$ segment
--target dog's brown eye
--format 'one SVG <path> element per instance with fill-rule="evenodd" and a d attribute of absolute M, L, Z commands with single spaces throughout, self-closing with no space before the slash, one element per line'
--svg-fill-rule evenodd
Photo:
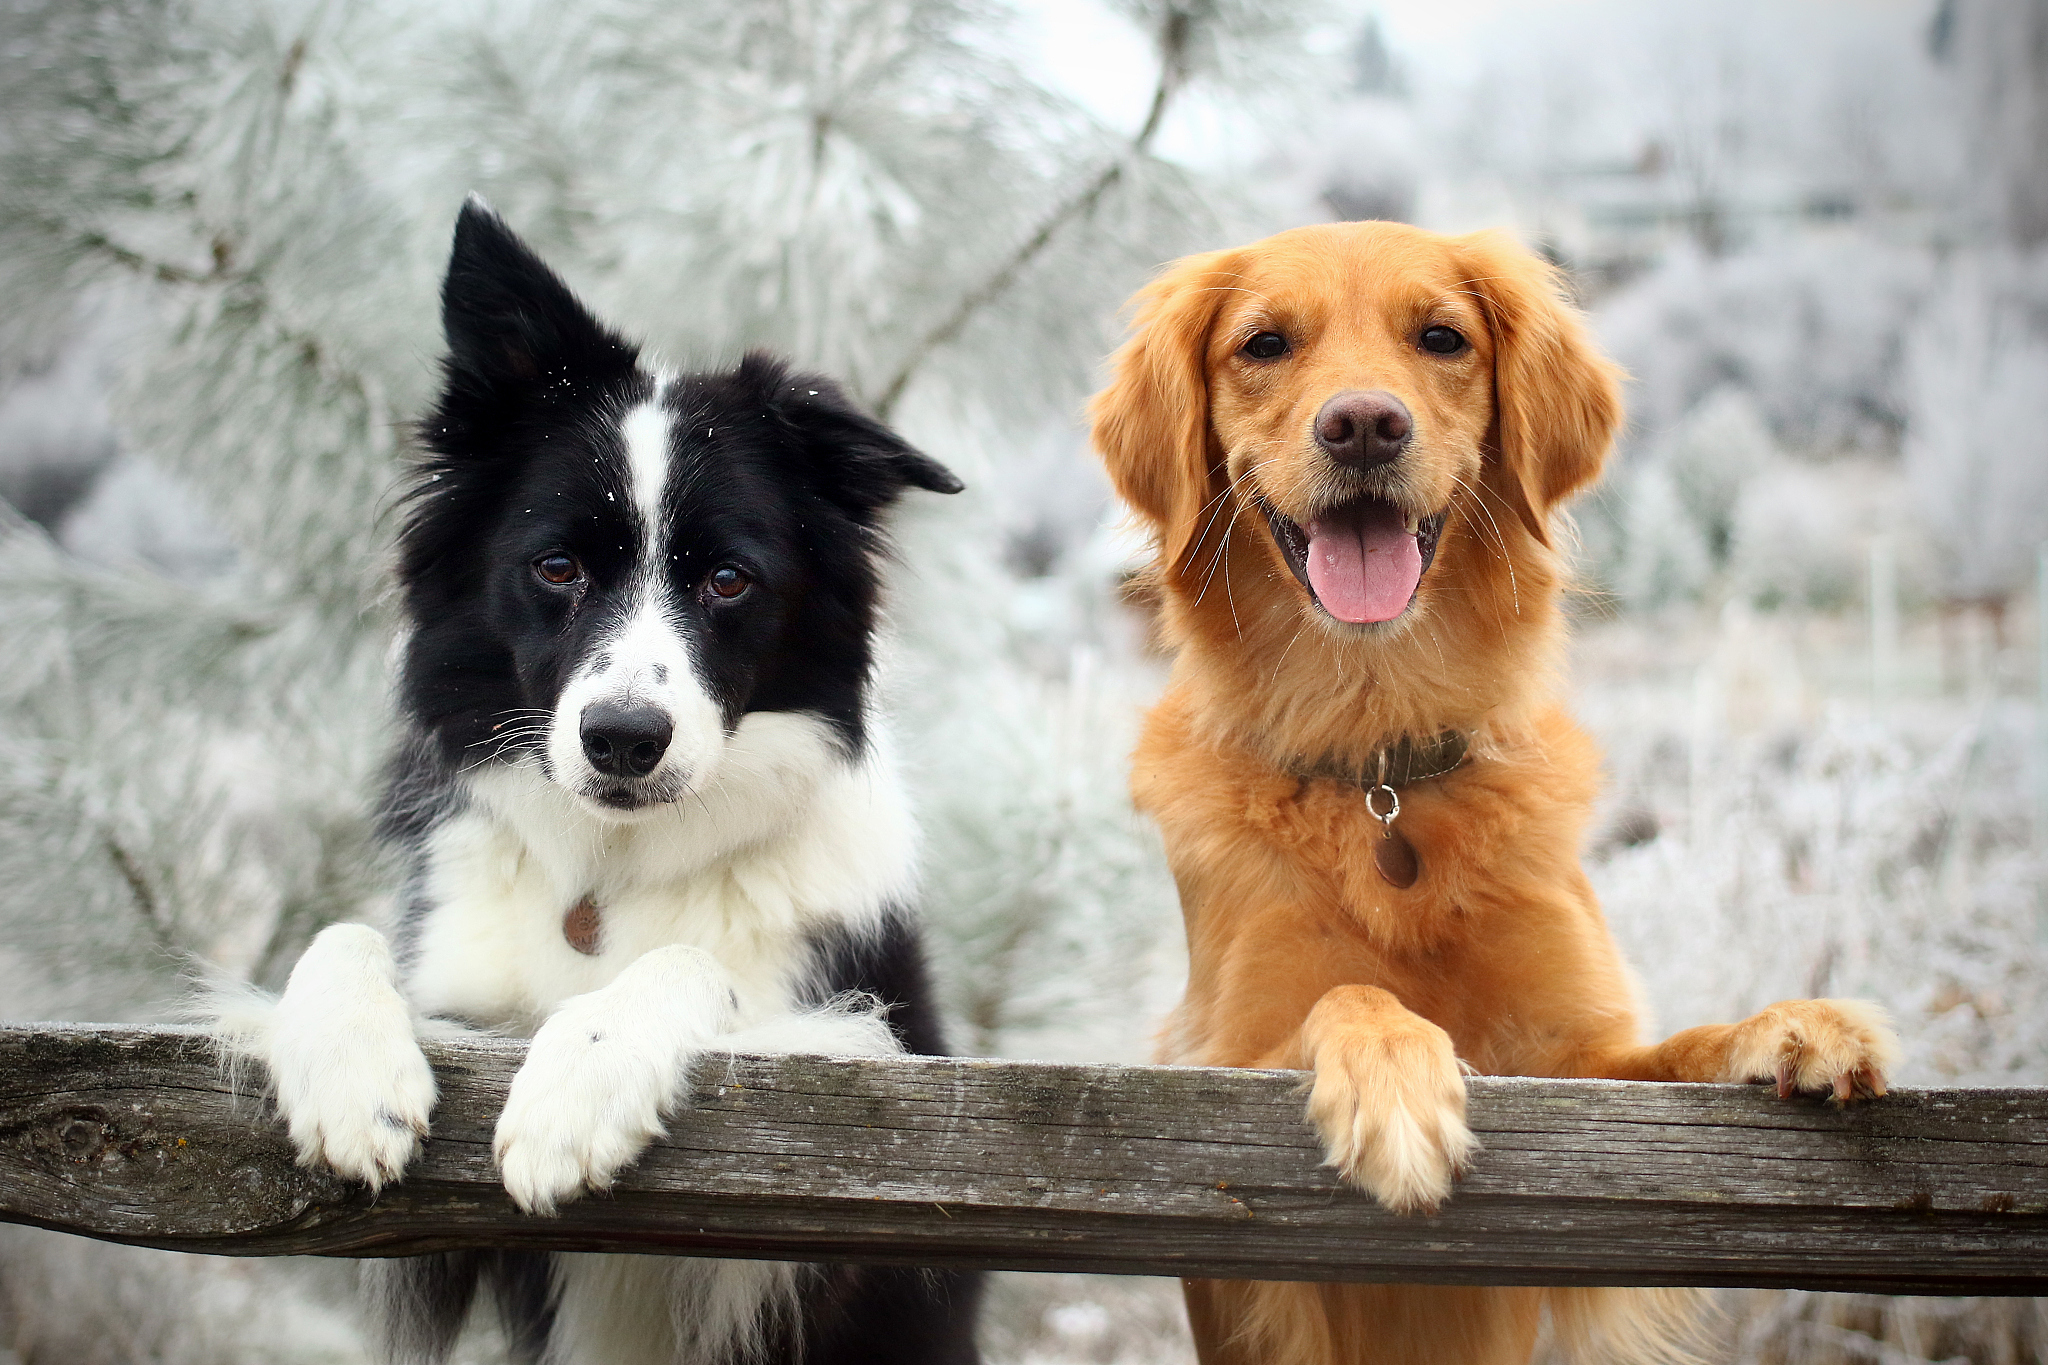
<path fill-rule="evenodd" d="M 1435 354 L 1448 355 L 1457 353 L 1467 347 L 1466 339 L 1455 329 L 1445 326 L 1433 326 L 1424 330 L 1420 335 L 1419 341 L 1422 348 Z"/>
<path fill-rule="evenodd" d="M 1289 347 L 1284 335 L 1271 331 L 1261 331 L 1249 338 L 1241 348 L 1244 354 L 1254 359 L 1269 360 L 1277 358 L 1284 354 Z"/>
<path fill-rule="evenodd" d="M 733 566 L 727 565 L 716 570 L 705 580 L 705 588 L 709 593 L 722 600 L 731 601 L 743 595 L 751 585 L 751 580 L 745 572 Z"/>
<path fill-rule="evenodd" d="M 544 581 L 554 585 L 563 586 L 575 584 L 584 578 L 584 569 L 574 556 L 559 552 L 542 556 L 533 563 L 534 572 Z"/>

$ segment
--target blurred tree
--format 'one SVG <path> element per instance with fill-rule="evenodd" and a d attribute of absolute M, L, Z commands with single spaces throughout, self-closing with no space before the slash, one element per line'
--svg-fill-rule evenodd
<path fill-rule="evenodd" d="M 1994 240 L 2025 250 L 2048 244 L 2048 0 L 1943 0 L 1930 27 L 1930 50 L 1956 71 L 1968 128 L 1967 150 L 1974 174 L 1970 177 L 1979 229 Z"/>
<path fill-rule="evenodd" d="M 1944 263 L 1944 280 L 1930 315 L 1912 337 L 1907 393 L 1911 409 L 1906 463 L 1916 506 L 1936 547 L 1937 590 L 1954 605 L 1972 604 L 1988 611 L 2001 639 L 2007 600 L 2034 578 L 2037 547 L 2048 538 L 2048 333 L 2048 0 L 1945 0 L 1930 30 L 1930 48 L 1951 68 L 1963 114 L 1969 175 L 1960 250 Z"/>

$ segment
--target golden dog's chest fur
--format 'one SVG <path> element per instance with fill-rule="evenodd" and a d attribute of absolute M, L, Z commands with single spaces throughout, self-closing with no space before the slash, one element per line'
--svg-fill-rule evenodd
<path fill-rule="evenodd" d="M 1424 876 L 1408 891 L 1391 887 L 1375 866 L 1374 847 L 1383 834 L 1356 783 L 1291 777 L 1227 741 L 1196 739 L 1186 698 L 1177 689 L 1153 711 L 1134 759 L 1133 790 L 1139 804 L 1158 821 L 1171 851 L 1187 919 L 1191 967 L 1187 995 L 1166 1033 L 1164 1061 L 1190 1065 L 1306 1067 L 1297 1028 L 1327 990 L 1350 983 L 1380 984 L 1449 1035 L 1460 1059 L 1490 1074 L 1578 1075 L 1588 1039 L 1610 1046 L 1635 1041 L 1627 980 L 1577 858 L 1598 765 L 1592 744 L 1561 712 L 1551 712 L 1519 753 L 1495 753 L 1405 792 L 1398 827 L 1421 852 Z M 1574 983 L 1562 991 L 1550 978 L 1560 972 Z"/>
<path fill-rule="evenodd" d="M 1881 1015 L 1856 1001 L 1783 1002 L 1738 1025 L 1692 1028 L 1653 1045 L 1641 1041 L 1633 989 L 1578 859 L 1599 772 L 1596 749 L 1556 702 L 1563 572 L 1552 543 L 1552 510 L 1596 477 L 1620 420 L 1617 371 L 1596 352 L 1549 267 L 1497 235 L 1447 239 L 1392 223 L 1321 225 L 1174 264 L 1140 295 L 1132 333 L 1093 409 L 1096 442 L 1119 492 L 1159 539 L 1154 577 L 1176 668 L 1134 755 L 1133 796 L 1159 823 L 1184 908 L 1190 953 L 1189 988 L 1162 1036 L 1164 1061 L 1312 1070 L 1308 1116 L 1341 1176 L 1404 1214 L 1437 1207 L 1476 1148 L 1465 1122 L 1463 1072 L 1700 1081 L 1764 1080 L 1845 1100 L 1882 1094 L 1895 1046 Z M 1547 1310 L 1565 1340 L 1589 1328 L 1617 1359 L 1669 1358 L 1684 1300 L 1638 1292 L 1205 1282 L 1188 1284 L 1191 1324 L 1206 1365 L 1512 1365 L 1529 1360 Z M 1377 518 L 1376 547 L 1413 535 L 1413 594 L 1392 618 L 1333 616 L 1316 594 L 1314 556 L 1331 532 Z M 1420 878 L 1398 889 L 1375 867 L 1379 825 L 1360 781 L 1384 746 L 1451 730 L 1470 737 L 1470 758 L 1450 773 L 1404 786 L 1397 828 L 1419 853 Z M 1331 412 L 1402 413 L 1397 455 L 1385 439 L 1366 460 Z"/>

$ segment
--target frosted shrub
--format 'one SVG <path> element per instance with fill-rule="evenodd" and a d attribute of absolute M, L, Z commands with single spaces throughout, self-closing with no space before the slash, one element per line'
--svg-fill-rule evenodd
<path fill-rule="evenodd" d="M 1657 630 L 1620 622 L 1588 634 L 1584 650 L 1604 666 L 1580 687 L 1579 710 L 1606 747 L 1611 781 L 1605 831 L 1594 845 L 1589 867 L 1627 956 L 1643 976 L 1661 1031 L 1741 1017 L 1780 998 L 1821 995 L 1873 997 L 1892 1011 L 1906 1045 L 1905 1084 L 2040 1084 L 2048 1081 L 2048 961 L 2035 931 L 2040 864 L 2030 845 L 2025 760 L 2032 721 L 2029 706 L 1991 696 L 1974 704 L 1923 698 L 1878 713 L 1839 694 L 1844 671 L 1856 677 L 1860 639 L 1826 617 L 1754 616 L 1735 608 L 1704 632 L 1676 617 Z"/>
<path fill-rule="evenodd" d="M 1652 438 L 1675 427 L 1714 391 L 1733 386 L 1749 393 L 1768 430 L 1784 445 L 1825 455 L 1846 450 L 1883 451 L 1894 448 L 1907 419 L 1902 400 L 1905 345 L 1932 283 L 1929 254 L 1846 233 L 1775 239 L 1735 255 L 1714 259 L 1682 245 L 1669 251 L 1658 267 L 1601 303 L 1597 315 L 1601 339 L 1633 376 L 1629 397 L 1633 429 Z"/>
<path fill-rule="evenodd" d="M 1708 396 L 1657 441 L 1635 465 L 1620 468 L 1612 475 L 1623 512 L 1614 552 L 1620 561 L 1606 570 L 1629 605 L 1645 608 L 1698 599 L 1729 561 L 1733 541 L 1736 511 L 1745 483 L 1780 457 L 1751 397 L 1743 391 L 1725 387 Z"/>
<path fill-rule="evenodd" d="M 1606 570 L 1626 604 L 1641 610 L 1676 602 L 1698 601 L 1717 568 L 1706 530 L 1690 512 L 1673 472 L 1660 464 L 1649 464 L 1624 481 L 1617 499 L 1626 510 L 1618 535 L 1608 544 L 1617 561 Z"/>
<path fill-rule="evenodd" d="M 1895 543 L 1911 557 L 1907 581 L 1917 583 L 1926 557 L 1921 538 L 1904 517 L 1902 480 L 1897 465 L 1874 459 L 1850 457 L 1818 464 L 1782 459 L 1757 472 L 1742 487 L 1732 514 L 1729 560 L 1733 590 L 1758 606 L 1843 610 L 1861 605 L 1866 591 L 1867 555 L 1873 534 L 1893 533 Z"/>
<path fill-rule="evenodd" d="M 894 611 L 905 637 L 891 668 L 889 693 L 924 801 L 926 891 L 959 1049 L 1041 1057 L 1145 1059 L 1148 1032 L 1173 999 L 1181 976 L 1178 905 L 1156 833 L 1129 805 L 1126 774 L 1140 716 L 1158 682 L 1111 597 L 1113 565 L 1083 553 L 1065 578 L 1019 582 L 988 557 L 985 547 L 1000 536 L 1002 508 L 971 489 L 945 506 L 919 509 L 904 529 L 908 561 L 917 568 L 900 583 Z M 1046 613 L 1042 595 L 1061 588 L 1069 598 L 1064 612 Z"/>
<path fill-rule="evenodd" d="M 1907 391 L 1914 419 L 1905 454 L 1915 516 L 1939 550 L 1934 580 L 1945 597 L 2001 600 L 2025 586 L 2033 574 L 2036 548 L 2048 535 L 2048 319 L 2048 255 L 2031 258 L 1989 252 L 1962 257 L 1952 265 L 1945 289 L 1916 335 L 1907 369 Z"/>

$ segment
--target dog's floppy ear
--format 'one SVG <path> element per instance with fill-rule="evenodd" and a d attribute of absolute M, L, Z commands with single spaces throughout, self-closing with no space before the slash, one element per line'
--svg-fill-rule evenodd
<path fill-rule="evenodd" d="M 836 383 L 820 376 L 794 373 L 780 361 L 759 351 L 745 356 L 738 375 L 791 436 L 809 461 L 811 474 L 828 498 L 862 518 L 894 502 L 907 486 L 945 494 L 960 492 L 965 485 L 945 467 L 921 453 L 885 425 L 860 410 Z"/>
<path fill-rule="evenodd" d="M 1112 358 L 1110 383 L 1090 401 L 1093 441 L 1119 494 L 1159 535 L 1161 568 L 1172 573 L 1195 552 L 1218 478 L 1210 424 L 1207 360 L 1211 331 L 1222 302 L 1237 280 L 1235 251 L 1194 255 L 1173 263 L 1134 297 L 1131 336 Z"/>
<path fill-rule="evenodd" d="M 1513 508 L 1538 542 L 1549 546 L 1551 509 L 1598 477 L 1622 418 L 1620 369 L 1599 353 L 1578 310 L 1567 301 L 1558 271 L 1503 234 L 1489 231 L 1460 239 L 1457 245 L 1468 272 L 1467 284 L 1484 303 L 1493 340 L 1497 468 L 1488 471 L 1497 493 Z"/>
<path fill-rule="evenodd" d="M 560 279 L 479 197 L 471 194 L 458 215 L 450 262 L 442 290 L 443 322 L 448 348 L 446 367 L 451 385 L 495 390 L 509 384 L 535 384 L 544 377 L 567 379 L 614 377 L 632 369 L 638 351 L 595 320 Z"/>

